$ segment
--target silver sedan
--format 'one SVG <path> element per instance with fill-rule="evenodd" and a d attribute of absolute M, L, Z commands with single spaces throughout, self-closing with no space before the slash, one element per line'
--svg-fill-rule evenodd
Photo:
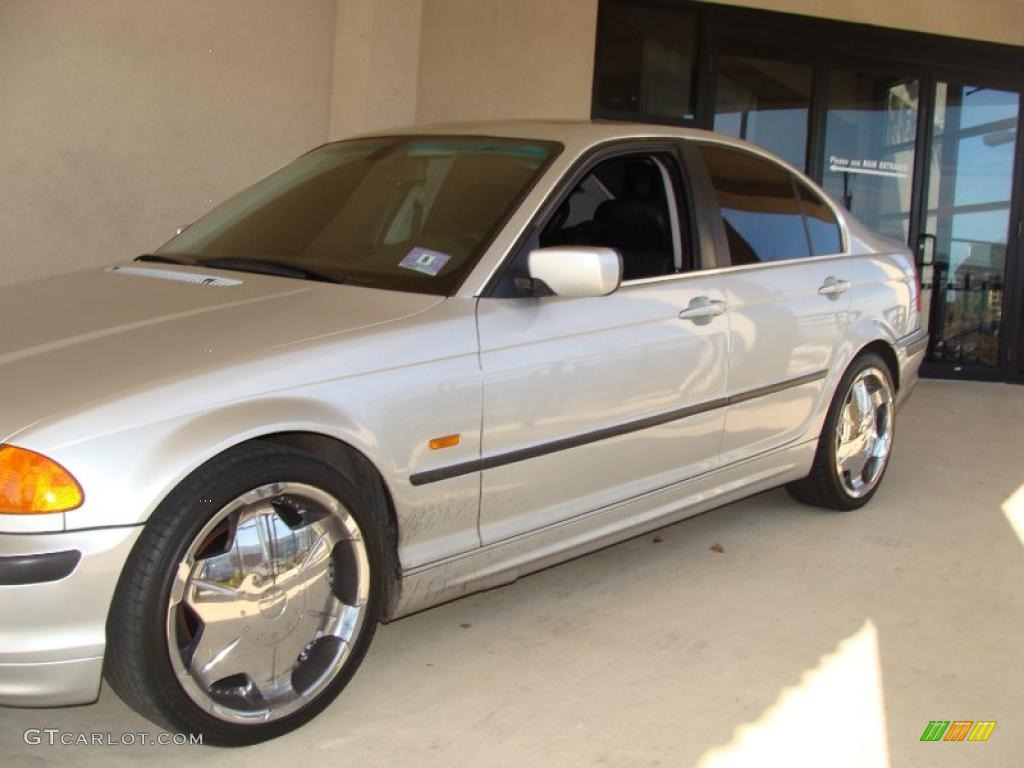
<path fill-rule="evenodd" d="M 637 125 L 519 122 L 446 126 L 350 139 L 316 148 L 221 205 L 154 252 L 129 261 L 0 290 L 0 655 L 0 705 L 41 706 L 89 703 L 97 697 L 102 675 L 133 708 L 169 729 L 203 734 L 208 744 L 248 744 L 280 735 L 310 720 L 342 690 L 367 650 L 377 625 L 769 488 L 785 484 L 797 500 L 837 511 L 865 505 L 880 485 L 891 452 L 897 407 L 914 386 L 925 343 L 916 273 L 907 249 L 867 231 L 801 173 L 756 147 L 706 132 Z"/>

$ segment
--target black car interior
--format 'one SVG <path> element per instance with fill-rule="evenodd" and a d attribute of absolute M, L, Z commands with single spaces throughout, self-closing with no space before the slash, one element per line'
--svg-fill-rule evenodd
<path fill-rule="evenodd" d="M 540 235 L 540 246 L 587 245 L 610 247 L 619 251 L 623 259 L 624 281 L 671 274 L 676 271 L 669 208 L 662 171 L 657 162 L 649 155 L 626 155 L 601 162 L 579 183 L 559 207 Z"/>

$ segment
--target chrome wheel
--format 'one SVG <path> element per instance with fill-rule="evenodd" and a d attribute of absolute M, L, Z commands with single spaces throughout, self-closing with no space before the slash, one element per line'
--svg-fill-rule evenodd
<path fill-rule="evenodd" d="M 853 498 L 859 498 L 870 492 L 879 482 L 891 451 L 894 421 L 893 396 L 888 376 L 877 367 L 869 367 L 860 372 L 852 382 L 840 410 L 835 439 L 835 468 L 844 492 Z"/>
<path fill-rule="evenodd" d="M 313 486 L 296 483 L 274 483 L 246 492 L 219 510 L 193 539 L 178 566 L 167 608 L 166 635 L 171 664 L 184 691 L 196 705 L 221 720 L 238 723 L 267 722 L 287 716 L 308 704 L 335 679 L 345 665 L 363 623 L 370 591 L 370 570 L 366 546 L 357 522 L 334 496 Z"/>

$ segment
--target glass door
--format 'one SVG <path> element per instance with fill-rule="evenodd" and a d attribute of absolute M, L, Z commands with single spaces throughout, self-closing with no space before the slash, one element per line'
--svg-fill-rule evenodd
<path fill-rule="evenodd" d="M 930 340 L 928 362 L 949 372 L 995 370 L 1006 364 L 1004 316 L 1007 294 L 1006 277 L 1016 239 L 1010 237 L 1020 93 L 955 82 L 937 82 L 934 91 L 934 113 L 929 144 L 925 147 L 926 171 L 919 245 L 919 266 L 922 282 L 922 308 L 929 320 Z"/>
<path fill-rule="evenodd" d="M 831 197 L 877 232 L 903 242 L 909 240 L 913 190 L 913 171 L 917 149 L 920 79 L 906 74 L 834 69 L 829 74 L 826 103 L 822 185 Z"/>

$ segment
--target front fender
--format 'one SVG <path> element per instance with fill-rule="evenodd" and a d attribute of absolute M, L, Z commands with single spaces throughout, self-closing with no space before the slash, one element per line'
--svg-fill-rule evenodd
<path fill-rule="evenodd" d="M 443 459 L 455 462 L 478 458 L 480 447 L 480 373 L 474 355 L 466 355 L 339 380 L 326 381 L 278 393 L 253 397 L 65 443 L 50 440 L 61 431 L 54 426 L 46 433 L 23 432 L 16 443 L 48 455 L 70 470 L 85 490 L 85 505 L 64 515 L 0 516 L 0 531 L 13 524 L 37 526 L 19 531 L 67 530 L 143 524 L 166 496 L 192 471 L 231 447 L 259 437 L 292 432 L 314 433 L 344 443 L 364 456 L 379 472 L 394 502 L 399 541 L 399 557 L 404 567 L 413 567 L 479 547 L 477 520 L 479 508 L 479 479 L 471 474 L 427 486 L 412 486 L 409 475 Z M 446 434 L 461 434 L 461 442 L 441 459 L 428 448 L 430 438 Z"/>

